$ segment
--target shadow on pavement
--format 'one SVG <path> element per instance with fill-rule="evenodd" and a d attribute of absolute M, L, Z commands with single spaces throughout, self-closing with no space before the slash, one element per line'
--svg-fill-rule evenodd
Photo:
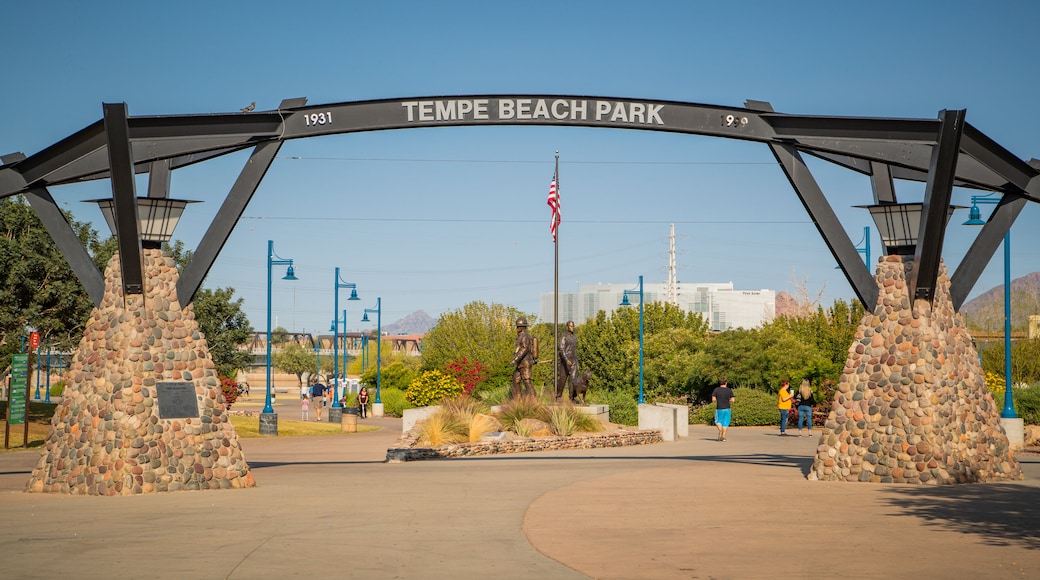
<path fill-rule="evenodd" d="M 921 518 L 929 526 L 962 533 L 980 536 L 987 545 L 1021 547 L 1035 550 L 1040 548 L 1040 488 L 1004 483 L 988 484 L 971 484 L 934 487 L 901 487 L 887 490 L 883 501 L 909 515 Z"/>

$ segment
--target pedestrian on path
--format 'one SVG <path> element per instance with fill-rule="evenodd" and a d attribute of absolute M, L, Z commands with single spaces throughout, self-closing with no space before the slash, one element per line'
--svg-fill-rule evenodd
<path fill-rule="evenodd" d="M 795 398 L 795 403 L 798 413 L 798 430 L 799 436 L 802 436 L 802 430 L 803 420 L 808 424 L 808 436 L 812 437 L 813 420 L 812 413 L 815 402 L 811 386 L 807 379 L 802 381 L 800 388 Z"/>
<path fill-rule="evenodd" d="M 328 388 L 317 380 L 311 388 L 311 401 L 314 407 L 316 416 L 316 420 L 320 422 L 323 408 Z"/>
<path fill-rule="evenodd" d="M 301 399 L 301 421 L 309 421 L 309 402 L 305 395 L 305 397 Z"/>
<path fill-rule="evenodd" d="M 735 398 L 733 391 L 728 386 L 726 377 L 720 378 L 720 385 L 712 392 L 712 401 L 716 403 L 715 422 L 718 432 L 718 441 L 726 441 L 726 436 L 731 420 L 731 405 Z"/>
<path fill-rule="evenodd" d="M 368 393 L 367 388 L 362 386 L 359 389 L 357 396 L 357 403 L 359 415 L 360 418 L 366 418 L 367 413 Z"/>
<path fill-rule="evenodd" d="M 789 418 L 789 414 L 792 407 L 794 397 L 790 389 L 789 381 L 783 378 L 778 396 L 778 407 L 780 414 L 780 436 L 786 436 L 786 428 Z"/>

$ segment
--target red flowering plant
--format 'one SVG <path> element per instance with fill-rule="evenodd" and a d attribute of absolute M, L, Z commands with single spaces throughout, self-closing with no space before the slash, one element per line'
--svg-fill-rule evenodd
<path fill-rule="evenodd" d="M 469 360 L 463 356 L 463 358 L 454 360 L 447 365 L 444 372 L 455 379 L 458 383 L 462 385 L 464 395 L 470 395 L 477 386 L 486 380 L 489 376 L 489 367 L 477 360 Z"/>
<path fill-rule="evenodd" d="M 225 400 L 225 406 L 227 410 L 230 410 L 232 404 L 236 401 L 239 394 L 238 386 L 233 379 L 226 377 L 219 377 L 222 392 Z"/>

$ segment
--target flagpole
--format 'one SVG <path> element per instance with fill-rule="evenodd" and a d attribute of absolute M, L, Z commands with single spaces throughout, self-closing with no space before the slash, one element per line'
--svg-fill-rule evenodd
<path fill-rule="evenodd" d="M 558 335 L 559 331 L 558 314 L 558 284 L 559 262 L 559 243 L 560 223 L 556 223 L 556 234 L 554 238 L 554 323 L 553 327 L 554 331 L 553 352 L 553 389 L 554 395 L 558 384 L 558 348 L 559 344 Z M 556 183 L 556 194 L 557 206 L 559 206 L 560 194 L 560 185 L 558 172 L 559 166 L 559 151 L 556 149 L 555 158 L 555 162 L 554 179 Z"/>

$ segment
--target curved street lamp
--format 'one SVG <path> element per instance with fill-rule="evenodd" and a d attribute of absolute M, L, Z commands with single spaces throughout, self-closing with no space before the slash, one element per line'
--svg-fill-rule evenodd
<path fill-rule="evenodd" d="M 629 295 L 638 295 L 639 303 L 639 389 L 638 404 L 644 404 L 645 401 L 644 396 L 644 298 L 643 275 L 638 276 L 639 286 L 638 291 L 632 290 L 624 290 L 622 300 L 620 304 L 621 307 L 631 306 L 629 299 Z"/>
<path fill-rule="evenodd" d="M 271 328 L 272 310 L 272 268 L 276 265 L 287 265 L 286 275 L 281 279 L 294 281 L 299 279 L 294 276 L 293 260 L 280 258 L 274 252 L 274 241 L 269 239 L 267 258 L 267 337 L 266 360 L 266 393 L 265 404 L 260 417 L 259 431 L 263 435 L 277 435 L 277 416 L 274 412 L 271 395 L 272 383 L 271 369 L 272 347 L 272 332 Z"/>
<path fill-rule="evenodd" d="M 333 348 L 334 363 L 333 384 L 333 394 L 334 402 L 332 406 L 333 409 L 342 409 L 338 389 L 339 381 L 338 331 L 339 297 L 339 290 L 345 288 L 351 289 L 351 294 L 348 300 L 354 301 L 361 300 L 358 296 L 355 283 L 342 281 L 340 274 L 340 268 L 336 266 L 335 271 L 334 302 L 334 316 L 332 329 L 334 333 Z M 346 330 L 346 312 L 344 309 L 343 313 L 344 331 Z M 331 412 L 328 418 L 332 419 Z"/>
<path fill-rule="evenodd" d="M 377 314 L 377 334 L 376 338 L 377 344 L 377 371 L 376 375 L 377 381 L 377 389 L 374 404 L 381 404 L 381 315 L 381 297 L 377 297 L 377 304 L 375 308 L 365 308 L 362 322 L 369 322 L 368 314 L 373 313 Z"/>
<path fill-rule="evenodd" d="M 1005 234 L 1003 243 L 1004 257 L 1004 328 L 1005 372 L 1005 388 L 1004 407 L 1001 413 L 1001 418 L 1017 418 L 1013 403 L 1012 386 L 1011 322 L 1011 297 L 1010 290 L 1011 286 L 1010 269 L 1010 227 Z M 985 225 L 978 204 L 989 204 L 996 205 L 1000 203 L 1002 199 L 986 196 L 972 196 L 968 220 L 961 225 L 980 226 Z"/>

